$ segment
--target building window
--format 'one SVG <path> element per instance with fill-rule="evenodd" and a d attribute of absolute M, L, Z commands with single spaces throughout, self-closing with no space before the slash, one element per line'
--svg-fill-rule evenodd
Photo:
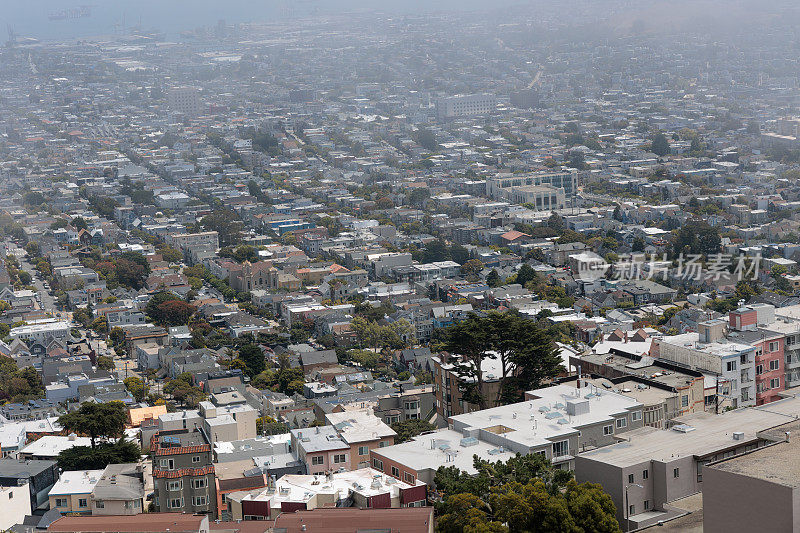
<path fill-rule="evenodd" d="M 199 463 L 201 459 L 200 456 L 193 456 L 192 459 L 192 463 Z"/>
<path fill-rule="evenodd" d="M 400 473 L 399 469 L 395 466 L 391 466 L 391 475 L 399 479 L 400 475 Z"/>
<path fill-rule="evenodd" d="M 383 448 L 384 447 L 389 446 L 389 442 L 387 441 L 383 441 L 379 442 L 379 448 Z"/>
<path fill-rule="evenodd" d="M 770 380 L 770 388 L 779 388 L 780 386 L 780 378 L 774 378 Z"/>
<path fill-rule="evenodd" d="M 625 428 L 627 425 L 627 419 L 625 418 L 618 418 L 620 419 L 616 419 L 616 425 L 617 429 Z"/>
<path fill-rule="evenodd" d="M 633 422 L 640 421 L 642 417 L 642 415 L 641 411 L 635 411 L 631 413 L 631 419 Z"/>
<path fill-rule="evenodd" d="M 726 369 L 728 372 L 735 371 L 737 367 L 736 366 L 736 361 L 728 361 L 726 364 Z"/>
<path fill-rule="evenodd" d="M 324 464 L 324 457 L 322 456 L 312 456 L 312 465 L 320 465 Z"/>
<path fill-rule="evenodd" d="M 629 474 L 628 477 L 628 482 L 629 484 L 633 484 L 634 482 L 634 474 Z"/>
<path fill-rule="evenodd" d="M 160 465 L 161 469 L 174 470 L 174 460 L 172 459 L 161 459 L 160 461 Z"/>
<path fill-rule="evenodd" d="M 374 468 L 379 471 L 383 472 L 383 464 L 381 460 L 373 458 L 373 468 Z"/>
<path fill-rule="evenodd" d="M 169 499 L 168 502 L 168 508 L 182 508 L 183 506 L 183 498 L 175 498 L 173 499 Z"/>
<path fill-rule="evenodd" d="M 67 505 L 67 499 L 65 498 L 57 498 L 56 497 L 55 502 L 56 507 L 66 507 Z"/>
<path fill-rule="evenodd" d="M 650 509 L 650 501 L 648 500 L 644 500 L 644 510 L 646 511 Z"/>
<path fill-rule="evenodd" d="M 369 447 L 367 446 L 359 446 L 358 450 L 358 454 L 361 456 L 364 456 L 369 454 Z"/>
<path fill-rule="evenodd" d="M 648 479 L 649 475 L 649 470 L 645 469 L 642 473 L 642 478 L 643 480 Z"/>
<path fill-rule="evenodd" d="M 759 375 L 763 373 L 763 366 L 761 365 L 756 365 L 755 370 L 756 375 Z"/>
<path fill-rule="evenodd" d="M 88 506 L 88 502 L 86 498 L 81 498 L 78 500 L 79 508 L 87 508 Z"/>
<path fill-rule="evenodd" d="M 613 433 L 613 425 L 607 425 L 603 427 L 603 435 L 605 436 L 614 434 Z"/>
<path fill-rule="evenodd" d="M 553 457 L 560 457 L 569 455 L 569 441 L 565 440 L 565 441 L 556 442 L 552 444 L 553 450 Z"/>
<path fill-rule="evenodd" d="M 409 484 L 414 485 L 416 480 L 415 481 L 415 476 L 406 472 L 404 475 L 404 481 Z"/>
<path fill-rule="evenodd" d="M 680 475 L 679 468 L 674 468 L 673 471 L 673 477 L 675 478 L 679 478 Z"/>
<path fill-rule="evenodd" d="M 207 504 L 207 500 L 206 496 L 197 496 L 193 497 L 193 505 L 196 506 L 203 506 Z"/>
<path fill-rule="evenodd" d="M 167 485 L 167 490 L 170 491 L 177 491 L 182 489 L 182 480 L 179 480 L 175 481 L 169 481 Z"/>
<path fill-rule="evenodd" d="M 195 489 L 205 488 L 207 485 L 205 477 L 200 479 L 196 479 L 192 480 L 192 487 Z"/>
<path fill-rule="evenodd" d="M 95 507 L 99 509 L 104 509 L 104 502 L 102 501 L 95 501 Z"/>
<path fill-rule="evenodd" d="M 681 406 L 683 407 L 687 407 L 689 402 L 688 399 L 689 401 L 688 395 L 682 395 L 681 398 Z"/>
<path fill-rule="evenodd" d="M 773 352 L 778 351 L 779 347 L 779 342 L 777 341 L 773 341 L 769 343 L 769 352 Z"/>
<path fill-rule="evenodd" d="M 780 360 L 776 359 L 775 360 L 771 360 L 769 364 L 770 366 L 770 371 L 779 370 L 780 366 Z"/>
<path fill-rule="evenodd" d="M 631 516 L 635 514 L 635 505 L 630 505 L 629 508 L 628 512 L 628 516 Z"/>
<path fill-rule="evenodd" d="M 345 463 L 346 461 L 346 455 L 344 454 L 336 454 L 335 456 L 334 454 L 333 462 L 336 464 Z"/>

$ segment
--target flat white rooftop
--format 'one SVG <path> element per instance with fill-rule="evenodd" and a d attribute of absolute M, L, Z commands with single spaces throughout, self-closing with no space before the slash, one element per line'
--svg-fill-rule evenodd
<path fill-rule="evenodd" d="M 605 422 L 612 423 L 614 419 L 641 408 L 642 403 L 630 397 L 612 392 L 586 388 L 578 389 L 569 385 L 558 385 L 527 392 L 527 396 L 535 398 L 527 401 L 459 415 L 450 418 L 454 430 L 461 432 L 470 427 L 479 430 L 479 440 L 498 440 L 507 447 L 526 454 L 531 448 L 548 444 L 559 438 L 567 437 L 577 433 L 581 427 Z M 586 409 L 580 409 L 581 414 L 570 414 L 567 408 L 569 403 L 585 403 Z"/>

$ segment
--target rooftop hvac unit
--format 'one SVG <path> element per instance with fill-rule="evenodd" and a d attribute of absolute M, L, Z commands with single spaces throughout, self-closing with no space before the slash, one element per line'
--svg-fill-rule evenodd
<path fill-rule="evenodd" d="M 566 408 L 567 414 L 573 416 L 577 416 L 589 413 L 590 409 L 590 405 L 588 400 L 582 399 L 571 399 L 566 401 Z"/>
<path fill-rule="evenodd" d="M 733 435 L 733 439 L 738 441 L 744 439 L 744 433 L 742 432 L 734 432 Z"/>

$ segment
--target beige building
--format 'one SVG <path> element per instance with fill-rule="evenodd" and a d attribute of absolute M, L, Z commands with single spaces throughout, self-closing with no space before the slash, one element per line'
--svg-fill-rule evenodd
<path fill-rule="evenodd" d="M 91 514 L 96 515 L 138 515 L 144 511 L 144 498 L 145 494 L 143 476 L 143 466 L 132 462 L 131 464 L 114 464 L 108 465 L 95 485 L 91 493 Z"/>
<path fill-rule="evenodd" d="M 578 454 L 575 458 L 575 477 L 578 482 L 600 483 L 613 500 L 617 510 L 617 517 L 624 530 L 634 530 L 675 518 L 683 513 L 669 503 L 700 492 L 705 492 L 706 464 L 762 448 L 776 437 L 767 430 L 793 421 L 800 413 L 800 398 L 789 398 L 758 407 L 744 408 L 717 415 L 709 413 L 694 413 L 676 419 L 672 429 L 663 430 L 647 427 L 626 433 L 625 440 L 613 445 Z M 753 531 L 753 529 L 735 529 L 731 531 Z M 774 531 L 769 528 L 755 530 Z"/>
<path fill-rule="evenodd" d="M 57 509 L 62 515 L 70 513 L 90 514 L 92 510 L 90 505 L 91 499 L 91 494 L 103 473 L 103 470 L 89 470 L 87 471 L 67 471 L 62 473 L 59 479 L 51 489 L 49 493 L 50 509 Z"/>
<path fill-rule="evenodd" d="M 768 531 L 772 533 L 786 533 L 800 531 L 800 440 L 796 436 L 800 430 L 800 423 L 795 422 L 772 429 L 768 434 L 776 443 L 748 453 L 706 465 L 703 478 L 704 532 L 709 533 L 728 533 L 758 531 Z"/>

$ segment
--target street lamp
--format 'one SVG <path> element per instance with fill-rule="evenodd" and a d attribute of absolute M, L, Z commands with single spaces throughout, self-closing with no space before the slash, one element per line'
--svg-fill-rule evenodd
<path fill-rule="evenodd" d="M 637 488 L 644 489 L 643 485 L 638 484 L 634 484 L 626 485 L 625 488 L 625 515 L 626 519 L 625 530 L 626 532 L 630 531 L 630 523 L 629 518 L 630 510 L 628 500 L 629 502 L 628 495 L 628 489 L 632 486 L 639 487 Z"/>

